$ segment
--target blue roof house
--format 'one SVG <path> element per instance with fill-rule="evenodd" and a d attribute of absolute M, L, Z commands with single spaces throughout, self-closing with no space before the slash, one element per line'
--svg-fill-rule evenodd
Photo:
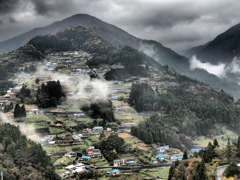
<path fill-rule="evenodd" d="M 93 130 L 103 130 L 103 127 L 101 126 L 96 126 L 91 129 Z"/>
<path fill-rule="evenodd" d="M 111 171 L 107 171 L 106 174 L 113 175 L 119 174 L 120 172 L 120 170 L 118 169 L 114 169 Z"/>
<path fill-rule="evenodd" d="M 171 161 L 173 161 L 182 160 L 183 158 L 183 156 L 181 155 L 175 157 L 171 157 Z"/>
<path fill-rule="evenodd" d="M 155 156 L 157 159 L 162 160 L 162 161 L 166 159 L 167 155 L 161 154 L 159 154 Z"/>
<path fill-rule="evenodd" d="M 157 148 L 156 147 L 157 151 L 161 152 L 165 152 L 168 148 L 169 150 L 169 145 L 164 145 L 166 146 L 161 146 Z"/>
<path fill-rule="evenodd" d="M 82 156 L 81 159 L 84 160 L 89 160 L 87 161 L 91 160 L 91 157 L 89 156 Z"/>
<path fill-rule="evenodd" d="M 194 148 L 196 149 L 191 149 L 191 152 L 198 152 L 203 149 L 201 148 Z"/>

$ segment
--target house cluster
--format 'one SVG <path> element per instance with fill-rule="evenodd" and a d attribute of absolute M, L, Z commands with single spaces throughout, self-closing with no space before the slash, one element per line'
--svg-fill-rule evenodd
<path fill-rule="evenodd" d="M 102 157 L 102 155 L 100 149 L 95 149 L 95 147 L 94 146 L 90 146 L 86 148 L 87 157 L 88 156 L 93 158 L 98 157 Z"/>
<path fill-rule="evenodd" d="M 113 166 L 130 166 L 137 165 L 137 164 L 136 160 L 132 159 L 115 159 L 113 162 Z"/>
<path fill-rule="evenodd" d="M 164 154 L 161 154 L 165 152 L 169 149 L 169 145 L 163 145 L 165 146 L 161 146 L 157 148 L 156 149 L 157 156 L 156 154 L 155 158 L 159 160 L 157 161 L 164 161 L 168 159 L 169 160 L 174 161 L 178 160 L 182 160 L 183 156 L 181 155 L 170 157 Z"/>
<path fill-rule="evenodd" d="M 167 155 L 163 154 L 161 154 L 165 152 L 169 149 L 169 145 L 165 145 L 163 146 L 157 147 L 156 149 L 156 153 L 157 155 L 154 157 L 159 160 L 157 161 L 164 161 L 169 157 Z"/>
<path fill-rule="evenodd" d="M 77 164 L 66 166 L 64 169 L 68 170 L 63 173 L 59 174 L 60 178 L 63 179 L 68 178 L 75 174 L 78 174 L 83 173 L 87 171 L 88 173 L 88 171 L 83 163 L 77 163 Z"/>

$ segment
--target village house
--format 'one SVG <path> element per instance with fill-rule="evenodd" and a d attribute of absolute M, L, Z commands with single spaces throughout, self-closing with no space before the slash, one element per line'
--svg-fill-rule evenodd
<path fill-rule="evenodd" d="M 173 157 L 170 158 L 171 161 L 177 161 L 177 160 L 181 161 L 183 158 L 183 156 L 181 155 Z"/>
<path fill-rule="evenodd" d="M 97 131 L 102 131 L 103 129 L 103 127 L 101 126 L 96 126 L 91 129 Z"/>
<path fill-rule="evenodd" d="M 111 96 L 111 100 L 117 100 L 118 98 L 118 96 L 114 95 L 115 96 Z"/>
<path fill-rule="evenodd" d="M 169 145 L 164 145 L 166 146 L 161 146 L 157 148 L 156 147 L 157 152 L 165 152 L 168 148 L 169 150 Z"/>
<path fill-rule="evenodd" d="M 120 173 L 120 170 L 118 169 L 114 169 L 111 171 L 107 171 L 106 174 L 111 175 L 116 175 Z"/>
<path fill-rule="evenodd" d="M 127 161 L 126 159 L 126 165 L 129 166 L 137 165 L 137 164 L 136 160 L 132 159 L 128 159 Z"/>
<path fill-rule="evenodd" d="M 68 152 L 63 155 L 66 157 L 76 157 L 77 155 L 77 153 L 75 152 Z"/>
<path fill-rule="evenodd" d="M 71 176 L 71 172 L 70 171 L 66 171 L 60 174 L 59 175 L 60 178 L 63 179 L 67 178 Z"/>
<path fill-rule="evenodd" d="M 79 159 L 85 161 L 90 161 L 91 159 L 91 157 L 89 156 L 83 156 Z"/>
<path fill-rule="evenodd" d="M 93 158 L 97 157 L 101 157 L 102 155 L 100 149 L 95 149 L 95 147 L 94 146 L 90 146 L 86 148 L 87 156 L 93 157 Z"/>
<path fill-rule="evenodd" d="M 82 140 L 81 135 L 79 134 L 75 135 L 72 135 L 73 140 L 81 142 Z"/>
<path fill-rule="evenodd" d="M 126 159 L 117 159 L 113 161 L 113 166 L 122 166 L 126 165 Z"/>
<path fill-rule="evenodd" d="M 84 133 L 92 133 L 92 129 L 88 128 L 86 128 L 81 131 Z"/>
<path fill-rule="evenodd" d="M 165 161 L 167 157 L 168 156 L 163 154 L 159 154 L 155 156 L 159 161 Z"/>
<path fill-rule="evenodd" d="M 195 153 L 193 152 L 200 152 L 198 151 L 202 150 L 202 148 L 193 148 L 192 150 L 191 148 L 191 152 Z"/>

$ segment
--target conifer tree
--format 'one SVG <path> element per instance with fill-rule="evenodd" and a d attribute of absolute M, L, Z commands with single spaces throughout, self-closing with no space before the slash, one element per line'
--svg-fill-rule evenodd
<path fill-rule="evenodd" d="M 20 108 L 19 104 L 16 104 L 14 110 L 14 118 L 19 118 L 20 112 Z"/>
<path fill-rule="evenodd" d="M 205 162 L 204 164 L 203 160 L 199 165 L 197 169 L 197 172 L 199 172 L 199 180 L 207 180 L 208 178 L 206 172 Z"/>
<path fill-rule="evenodd" d="M 217 139 L 214 139 L 213 146 L 215 147 L 219 147 L 219 145 Z"/>
<path fill-rule="evenodd" d="M 183 158 L 183 160 L 188 159 L 188 156 L 187 151 L 184 151 Z"/>
<path fill-rule="evenodd" d="M 178 165 L 179 165 L 179 161 L 178 160 L 176 161 L 175 162 L 170 168 L 169 173 L 168 180 L 171 180 L 174 175 L 175 170 Z"/>
<path fill-rule="evenodd" d="M 226 151 L 227 163 L 230 163 L 231 155 L 231 148 L 230 141 L 228 138 L 227 148 L 226 146 Z"/>

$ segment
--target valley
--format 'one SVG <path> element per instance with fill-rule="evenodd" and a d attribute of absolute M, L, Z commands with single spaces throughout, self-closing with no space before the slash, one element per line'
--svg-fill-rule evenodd
<path fill-rule="evenodd" d="M 211 75 L 211 81 L 232 91 L 232 95 L 222 89 L 215 88 L 199 80 L 210 77 L 205 71 L 197 70 L 193 73 L 198 79 L 194 79 L 188 76 L 190 72 L 185 58 L 155 42 L 147 42 L 154 44 L 158 50 L 155 55 L 161 54 L 163 64 L 159 63 L 159 55 L 155 59 L 138 50 L 126 45 L 115 46 L 97 33 L 84 27 L 75 26 L 59 32 L 42 36 L 36 36 L 23 46 L 16 50 L 1 55 L 0 88 L 1 121 L 0 132 L 0 157 L 3 163 L 0 167 L 5 173 L 5 179 L 33 178 L 46 179 L 174 179 L 193 179 L 197 177 L 204 179 L 215 179 L 218 166 L 229 164 L 234 167 L 239 162 L 240 154 L 240 120 L 240 101 L 236 99 L 239 92 L 237 88 L 233 91 L 229 89 L 235 88 Z M 180 68 L 175 70 L 172 66 Z"/>

